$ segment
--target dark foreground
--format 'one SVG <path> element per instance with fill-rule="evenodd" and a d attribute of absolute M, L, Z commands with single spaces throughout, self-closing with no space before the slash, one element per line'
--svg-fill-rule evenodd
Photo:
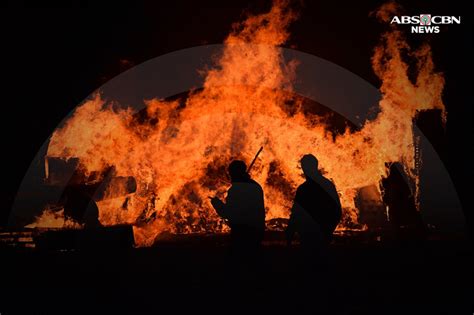
<path fill-rule="evenodd" d="M 349 240 L 332 245 L 329 264 L 305 264 L 297 247 L 289 249 L 282 244 L 267 244 L 255 266 L 244 268 L 232 262 L 223 242 L 180 241 L 166 243 L 154 248 L 141 248 L 126 250 L 75 251 L 1 250 L 0 314 L 140 314 L 230 314 L 449 314 L 472 314 L 472 257 L 467 245 L 452 241 L 401 242 L 358 244 Z"/>

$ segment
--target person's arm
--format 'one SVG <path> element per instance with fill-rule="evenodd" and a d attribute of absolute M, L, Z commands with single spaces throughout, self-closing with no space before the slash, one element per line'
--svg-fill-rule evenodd
<path fill-rule="evenodd" d="M 286 234 L 287 244 L 291 246 L 292 240 L 293 242 L 294 235 L 296 232 L 297 209 L 298 206 L 297 203 L 299 192 L 299 188 L 296 193 L 293 205 L 290 211 L 290 215 L 287 228 L 285 232 Z"/>
<path fill-rule="evenodd" d="M 243 197 L 242 192 L 239 188 L 238 184 L 233 184 L 234 185 L 228 190 L 225 202 L 225 218 L 231 221 L 234 221 L 238 212 L 239 205 L 243 204 L 242 203 L 242 199 Z"/>
<path fill-rule="evenodd" d="M 219 199 L 220 198 L 215 197 L 211 199 L 211 203 L 214 208 L 218 214 L 218 215 L 227 220 L 232 219 L 234 205 L 236 201 L 236 195 L 234 191 L 236 189 L 232 187 L 228 190 L 226 198 L 225 203 Z"/>
<path fill-rule="evenodd" d="M 286 234 L 287 245 L 290 246 L 292 242 L 295 232 L 296 232 L 295 227 L 295 204 L 294 204 L 291 210 L 290 216 L 289 218 L 288 225 L 285 232 Z"/>
<path fill-rule="evenodd" d="M 216 197 L 213 197 L 211 200 L 211 204 L 214 208 L 219 216 L 220 216 L 225 219 L 227 219 L 225 208 L 226 208 L 226 204 Z"/>

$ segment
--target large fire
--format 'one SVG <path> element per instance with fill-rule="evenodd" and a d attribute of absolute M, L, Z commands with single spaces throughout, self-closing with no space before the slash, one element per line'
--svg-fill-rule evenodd
<path fill-rule="evenodd" d="M 382 82 L 380 89 L 382 94 L 377 118 L 366 121 L 362 128 L 334 135 L 323 118 L 302 111 L 302 99 L 291 93 L 298 61 L 285 62 L 280 47 L 289 38 L 288 25 L 298 17 L 285 1 L 276 1 L 268 13 L 250 17 L 234 26 L 214 67 L 206 72 L 204 89 L 191 92 L 183 103 L 158 99 L 146 100 L 146 110 L 138 114 L 131 109 L 108 102 L 98 94 L 80 105 L 64 126 L 54 132 L 47 151 L 47 156 L 64 159 L 77 158 L 84 174 L 100 174 L 113 166 L 115 175 L 135 178 L 137 187 L 134 193 L 113 193 L 122 186 L 109 186 L 106 193 L 118 198 L 105 198 L 98 202 L 100 222 L 105 225 L 133 224 L 136 242 L 142 246 L 151 245 L 159 234 L 166 231 L 176 233 L 225 231 L 227 227 L 219 218 L 211 207 L 208 196 L 216 195 L 223 197 L 230 184 L 226 180 L 226 167 L 232 159 L 238 158 L 250 162 L 259 147 L 264 147 L 251 174 L 264 188 L 267 219 L 288 217 L 295 189 L 303 180 L 297 164 L 303 154 L 311 153 L 317 156 L 327 177 L 333 180 L 341 197 L 345 215 L 340 227 L 358 227 L 358 212 L 354 200 L 358 188 L 373 185 L 378 186 L 382 178 L 388 175 L 387 163 L 400 162 L 411 180 L 416 194 L 418 189 L 417 162 L 415 156 L 416 140 L 413 133 L 413 120 L 419 111 L 444 108 L 441 96 L 444 83 L 443 75 L 435 72 L 429 45 L 425 45 L 416 51 L 411 50 L 400 31 L 393 29 L 383 35 L 380 45 L 375 48 L 372 60 L 373 69 Z M 409 68 L 402 58 L 403 53 L 416 60 L 416 80 L 409 80 Z M 376 14 L 379 19 L 386 20 L 394 13 L 395 5 L 391 3 L 381 7 Z"/>

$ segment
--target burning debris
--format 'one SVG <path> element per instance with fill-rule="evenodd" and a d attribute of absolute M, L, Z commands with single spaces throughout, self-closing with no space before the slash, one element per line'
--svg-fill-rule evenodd
<path fill-rule="evenodd" d="M 252 176 L 264 187 L 266 210 L 266 219 L 278 228 L 285 225 L 296 187 L 302 182 L 301 170 L 296 167 L 303 154 L 313 153 L 318 156 L 326 177 L 332 179 L 339 193 L 344 212 L 340 229 L 362 229 L 366 226 L 359 219 L 360 208 L 368 204 L 375 216 L 386 216 L 381 181 L 389 176 L 391 164 L 399 162 L 412 185 L 410 194 L 417 205 L 418 187 L 417 158 L 415 152 L 416 140 L 413 133 L 413 120 L 421 110 L 440 109 L 445 114 L 441 96 L 444 80 L 442 75 L 435 72 L 429 45 L 412 51 L 399 30 L 393 29 L 383 35 L 380 45 L 375 48 L 372 63 L 373 69 L 382 82 L 378 116 L 357 129 L 349 127 L 338 133 L 334 133 L 330 121 L 305 109 L 303 99 L 292 92 L 298 60 L 284 61 L 280 48 L 289 38 L 288 26 L 297 17 L 285 1 L 276 1 L 268 13 L 250 17 L 234 26 L 214 67 L 206 72 L 203 89 L 190 92 L 184 100 L 146 99 L 146 110 L 136 113 L 130 108 L 106 100 L 99 93 L 80 105 L 66 123 L 54 132 L 47 153 L 47 163 L 73 163 L 78 176 L 73 180 L 97 203 L 99 220 L 101 225 L 133 224 L 136 243 L 142 246 L 150 246 L 162 232 L 185 233 L 223 232 L 228 228 L 212 209 L 207 196 L 216 195 L 221 198 L 230 184 L 223 180 L 226 166 L 234 159 L 250 161 L 255 151 L 263 145 L 265 149 L 255 163 Z M 416 60 L 415 80 L 410 80 L 409 67 L 404 61 L 406 55 Z M 385 19 L 393 7 L 384 5 L 377 13 L 378 18 Z M 49 174 L 49 180 L 60 183 L 61 179 Z M 40 218 L 35 226 L 42 226 Z"/>

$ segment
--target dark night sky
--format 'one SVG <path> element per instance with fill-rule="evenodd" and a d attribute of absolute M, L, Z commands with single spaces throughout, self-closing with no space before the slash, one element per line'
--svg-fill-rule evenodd
<path fill-rule="evenodd" d="M 3 4 L 0 13 L 2 80 L 2 154 L 2 176 L 0 218 L 2 223 L 6 222 L 12 201 L 22 178 L 37 151 L 64 116 L 102 84 L 133 65 L 172 51 L 204 44 L 222 43 L 232 23 L 242 19 L 244 10 L 257 13 L 269 9 L 270 1 L 189 1 L 175 0 L 168 3 L 162 1 L 134 2 L 117 1 L 112 5 L 98 5 L 92 1 L 72 1 L 69 8 L 54 8 L 63 1 L 39 1 L 40 5 L 27 1 L 12 1 Z M 446 74 L 445 102 L 448 108 L 448 122 L 445 134 L 427 126 L 421 126 L 447 166 L 466 210 L 471 185 L 463 185 L 472 178 L 472 84 L 472 17 L 465 14 L 471 10 L 461 1 L 401 1 L 408 14 L 429 13 L 443 15 L 462 15 L 462 25 L 453 26 L 437 35 L 409 35 L 417 45 L 416 37 L 432 41 L 435 65 Z M 327 59 L 355 73 L 376 86 L 380 84 L 370 68 L 370 56 L 383 28 L 367 14 L 381 4 L 374 1 L 354 1 L 343 4 L 337 1 L 304 1 L 300 18 L 291 28 L 292 35 L 287 46 Z"/>

